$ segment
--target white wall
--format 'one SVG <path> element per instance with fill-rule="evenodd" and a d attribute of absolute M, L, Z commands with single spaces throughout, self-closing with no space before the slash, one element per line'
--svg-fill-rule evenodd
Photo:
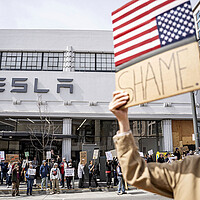
<path fill-rule="evenodd" d="M 98 118 L 113 118 L 113 116 L 108 109 L 109 102 L 112 98 L 112 93 L 115 89 L 115 82 L 114 73 L 87 72 L 54 72 L 18 71 L 0 71 L 0 78 L 6 78 L 6 81 L 0 81 L 0 83 L 6 83 L 6 86 L 0 88 L 5 88 L 4 92 L 0 93 L 0 116 L 38 116 L 38 109 L 36 105 L 38 97 L 41 94 L 34 93 L 34 79 L 38 77 L 38 88 L 47 88 L 51 91 L 42 94 L 42 101 L 47 102 L 46 109 L 46 113 L 54 117 Z M 130 108 L 129 112 L 130 118 L 135 119 L 177 119 L 184 119 L 192 118 L 191 113 L 190 98 L 189 94 L 185 94 L 149 103 L 148 105 L 143 107 L 137 106 Z M 11 86 L 12 78 L 29 78 L 26 82 L 28 85 L 28 89 L 27 93 L 13 93 L 9 92 L 14 88 Z M 59 84 L 56 78 L 62 78 L 73 79 L 72 83 L 74 88 L 73 94 L 70 94 L 68 87 L 61 89 L 61 94 L 57 93 L 57 84 Z M 166 107 L 162 106 L 166 103 L 171 103 L 171 107 Z M 64 102 L 71 102 L 71 105 L 64 105 Z M 93 106 L 89 105 L 91 101 L 97 104 Z M 15 105 L 16 100 L 21 102 L 19 105 Z"/>

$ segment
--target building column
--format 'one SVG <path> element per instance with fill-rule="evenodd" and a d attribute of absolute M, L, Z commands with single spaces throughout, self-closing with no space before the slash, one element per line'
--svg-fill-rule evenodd
<path fill-rule="evenodd" d="M 163 137 L 164 135 L 163 139 L 163 143 L 164 147 L 163 149 L 164 151 L 168 151 L 173 152 L 173 144 L 172 129 L 172 120 L 163 120 L 162 123 Z"/>
<path fill-rule="evenodd" d="M 62 145 L 62 157 L 65 157 L 68 162 L 71 158 L 71 138 L 63 138 Z M 63 135 L 71 135 L 72 133 L 72 119 L 68 118 L 64 118 L 63 121 Z"/>
<path fill-rule="evenodd" d="M 100 120 L 95 120 L 95 143 L 96 143 L 99 148 L 100 146 Z"/>

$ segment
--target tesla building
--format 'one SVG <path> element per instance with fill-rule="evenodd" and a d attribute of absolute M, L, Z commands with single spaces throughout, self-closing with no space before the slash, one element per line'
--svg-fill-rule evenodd
<path fill-rule="evenodd" d="M 113 48 L 112 31 L 72 30 L 9 30 L 5 29 L 0 31 L 0 151 L 5 151 L 6 154 L 18 154 L 24 158 L 24 152 L 29 152 L 30 157 L 36 155 L 39 159 L 43 151 L 53 150 L 56 155 L 64 156 L 77 160 L 79 159 L 79 153 L 82 149 L 84 144 L 96 144 L 100 151 L 100 155 L 105 155 L 105 152 L 114 149 L 112 137 L 118 129 L 118 126 L 115 118 L 108 108 L 109 103 L 112 98 L 112 93 L 115 89 L 115 70 Z M 191 103 L 189 93 L 133 107 L 129 109 L 129 115 L 131 123 L 131 128 L 138 144 L 140 151 L 147 153 L 149 149 L 164 151 L 173 151 L 175 147 L 180 147 L 186 145 L 193 149 L 195 143 L 192 138 L 193 131 Z"/>

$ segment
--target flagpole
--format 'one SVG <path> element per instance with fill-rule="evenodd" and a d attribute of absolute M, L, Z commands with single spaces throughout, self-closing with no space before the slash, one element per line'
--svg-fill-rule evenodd
<path fill-rule="evenodd" d="M 196 110 L 195 100 L 194 96 L 194 92 L 192 92 L 194 91 L 190 92 L 191 101 L 192 111 L 193 120 L 193 124 L 195 139 L 195 145 L 196 153 L 199 154 L 199 137 L 198 128 L 198 124 Z"/>

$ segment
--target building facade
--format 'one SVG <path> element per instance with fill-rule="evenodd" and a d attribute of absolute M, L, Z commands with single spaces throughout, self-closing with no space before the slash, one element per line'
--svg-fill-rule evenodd
<path fill-rule="evenodd" d="M 199 42 L 199 46 L 200 44 L 200 3 L 199 1 L 193 9 L 194 16 L 195 22 L 196 28 L 195 26 L 196 30 L 197 38 Z"/>
<path fill-rule="evenodd" d="M 114 149 L 112 138 L 118 129 L 117 121 L 108 108 L 110 102 L 112 98 L 112 93 L 115 89 L 115 71 L 112 36 L 112 31 L 52 30 L 6 30 L 0 30 L 0 147 L 0 151 L 5 151 L 6 154 L 18 154 L 24 158 L 24 152 L 28 151 L 30 156 L 37 156 L 39 159 L 45 151 L 53 150 L 56 155 L 64 156 L 68 159 L 79 160 L 79 153 L 82 149 L 84 144 L 95 144 L 100 150 L 100 156 L 104 156 L 106 151 Z M 129 116 L 132 130 L 140 150 L 146 153 L 151 149 L 158 151 L 173 151 L 175 147 L 180 147 L 186 145 L 193 149 L 195 143 L 192 138 L 193 131 L 190 95 L 189 93 L 133 107 L 129 109 Z M 196 98 L 199 99 L 197 93 Z"/>

